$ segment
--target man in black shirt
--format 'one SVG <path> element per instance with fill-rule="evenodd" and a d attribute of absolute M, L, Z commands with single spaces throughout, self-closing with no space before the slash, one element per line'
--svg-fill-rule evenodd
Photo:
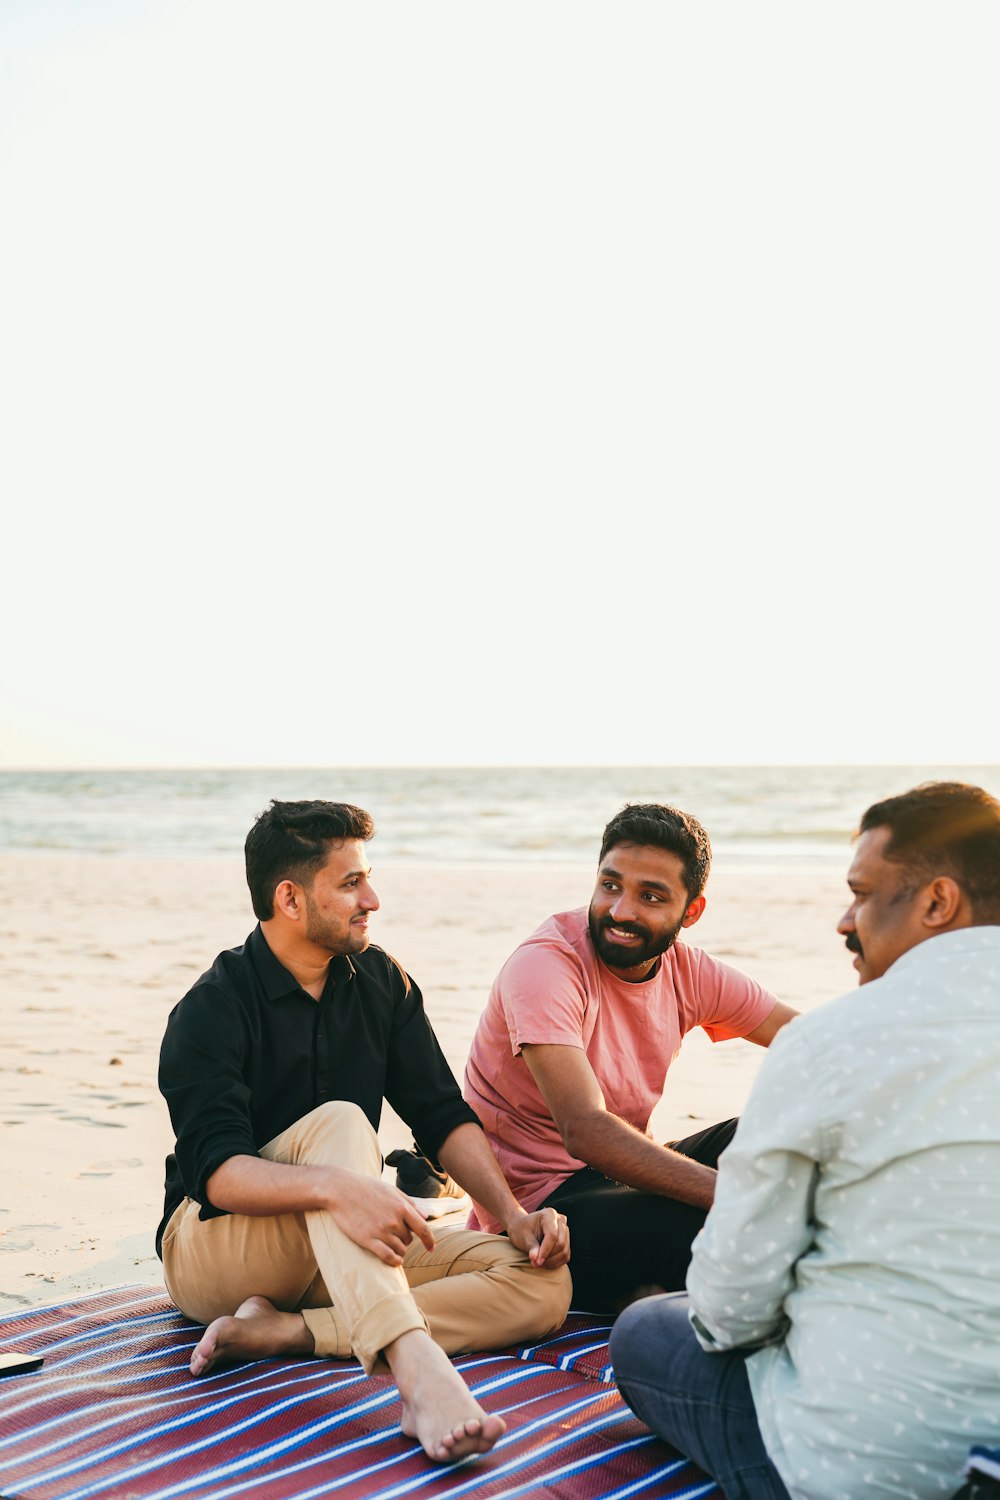
<path fill-rule="evenodd" d="M 378 908 L 364 846 L 375 830 L 368 814 L 348 804 L 276 801 L 257 820 L 246 841 L 247 878 L 259 925 L 242 947 L 223 953 L 172 1012 L 161 1048 L 159 1080 L 176 1134 L 175 1153 L 167 1161 L 165 1209 L 157 1240 L 168 1290 L 180 1308 L 208 1326 L 191 1359 L 192 1373 L 202 1374 L 220 1360 L 295 1354 L 359 1358 L 367 1372 L 391 1370 L 403 1397 L 403 1429 L 440 1462 L 488 1450 L 505 1429 L 501 1418 L 484 1414 L 446 1355 L 543 1337 L 563 1322 L 570 1298 L 566 1220 L 551 1209 L 526 1214 L 511 1194 L 474 1113 L 465 1103 L 426 1017 L 418 988 L 392 957 L 369 944 L 369 916 Z M 410 1126 L 417 1144 L 505 1226 L 506 1238 L 448 1225 L 434 1233 L 411 1200 L 385 1181 L 376 1131 L 384 1097 Z"/>

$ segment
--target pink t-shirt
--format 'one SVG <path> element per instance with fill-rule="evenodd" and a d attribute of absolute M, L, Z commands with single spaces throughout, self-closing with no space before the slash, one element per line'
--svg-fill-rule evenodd
<path fill-rule="evenodd" d="M 714 1042 L 754 1032 L 776 1004 L 776 998 L 743 973 L 679 941 L 664 955 L 654 976 L 638 984 L 619 979 L 598 957 L 589 936 L 587 908 L 552 916 L 513 953 L 498 975 L 476 1031 L 465 1072 L 464 1095 L 482 1122 L 511 1189 L 527 1211 L 536 1208 L 564 1180 L 587 1164 L 570 1156 L 520 1052 L 524 1044 L 563 1044 L 584 1050 L 603 1091 L 607 1109 L 645 1134 L 652 1110 L 662 1097 L 667 1071 L 687 1031 L 701 1025 Z M 477 1203 L 469 1225 L 496 1233 L 503 1227 Z"/>

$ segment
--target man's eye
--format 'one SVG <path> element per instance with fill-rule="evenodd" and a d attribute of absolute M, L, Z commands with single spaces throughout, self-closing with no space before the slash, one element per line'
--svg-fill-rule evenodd
<path fill-rule="evenodd" d="M 655 903 L 659 902 L 661 898 L 654 893 L 648 892 L 643 893 L 643 899 L 649 903 Z"/>

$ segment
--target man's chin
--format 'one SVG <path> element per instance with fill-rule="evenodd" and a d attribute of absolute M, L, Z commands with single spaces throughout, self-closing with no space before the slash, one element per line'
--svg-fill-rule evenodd
<path fill-rule="evenodd" d="M 612 943 L 601 937 L 594 944 L 599 957 L 605 965 L 614 970 L 628 971 L 649 963 L 660 955 L 661 949 L 651 953 L 648 943 L 641 941 L 631 944 Z"/>

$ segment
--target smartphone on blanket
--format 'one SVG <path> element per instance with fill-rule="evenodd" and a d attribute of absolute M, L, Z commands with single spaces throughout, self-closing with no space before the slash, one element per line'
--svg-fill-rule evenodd
<path fill-rule="evenodd" d="M 0 1376 L 23 1373 L 38 1369 L 43 1363 L 43 1356 L 36 1354 L 19 1353 L 11 1351 L 0 1353 Z"/>

